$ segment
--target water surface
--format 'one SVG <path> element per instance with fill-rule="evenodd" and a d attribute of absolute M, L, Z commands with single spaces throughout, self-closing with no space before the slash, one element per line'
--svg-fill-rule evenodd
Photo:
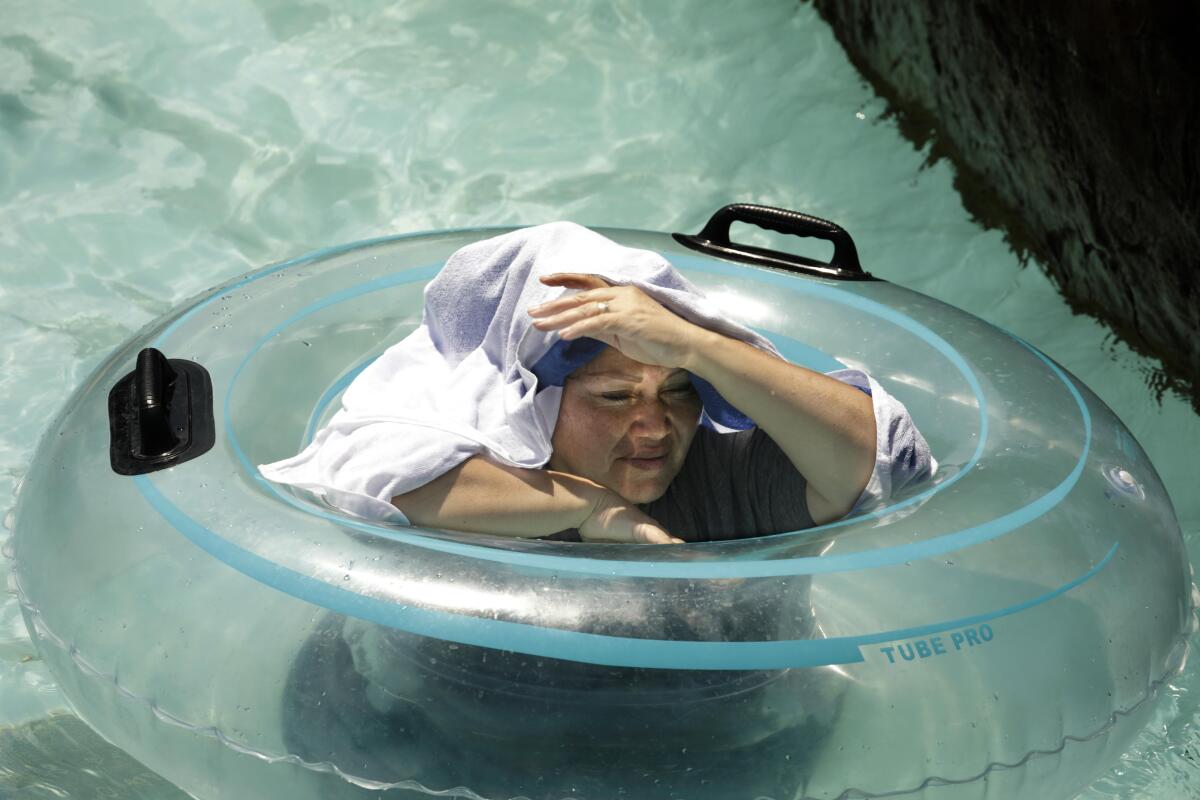
<path fill-rule="evenodd" d="M 318 2 L 222 0 L 206 4 L 120 0 L 93 6 L 52 0 L 32 5 L 0 0 L 0 409 L 0 515 L 8 519 L 11 498 L 50 415 L 111 349 L 182 299 L 247 269 L 332 244 L 399 232 L 479 225 L 530 224 L 565 218 L 592 225 L 694 231 L 725 202 L 750 201 L 798 209 L 836 220 L 853 233 L 865 267 L 880 276 L 961 306 L 1032 341 L 1091 386 L 1124 419 L 1155 462 L 1176 503 L 1194 562 L 1200 546 L 1200 510 L 1190 455 L 1200 450 L 1200 419 L 1174 395 L 1158 402 L 1146 384 L 1154 365 L 1130 353 L 1093 320 L 1072 315 L 1035 263 L 1024 267 L 998 232 L 982 229 L 963 209 L 947 163 L 932 164 L 903 138 L 811 7 L 781 0 L 738 12 L 711 0 L 665 3 L 593 1 L 554 6 L 529 2 Z M 66 702 L 39 663 L 11 593 L 0 596 L 0 796 L 91 798 L 124 781 L 125 797 L 176 798 L 180 795 L 59 714 Z M 1133 751 L 1083 796 L 1175 800 L 1200 786 L 1200 681 L 1191 669 L 1176 681 Z"/>

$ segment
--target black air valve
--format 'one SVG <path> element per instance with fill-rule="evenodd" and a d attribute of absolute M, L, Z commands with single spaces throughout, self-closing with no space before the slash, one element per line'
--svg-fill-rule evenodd
<path fill-rule="evenodd" d="M 138 475 L 174 466 L 202 455 L 215 443 L 215 428 L 212 403 L 212 386 L 209 374 L 200 364 L 182 359 L 168 359 L 155 348 L 146 348 L 139 353 L 135 369 L 117 382 L 109 393 L 108 402 L 110 429 L 110 461 L 113 470 L 122 475 Z"/>

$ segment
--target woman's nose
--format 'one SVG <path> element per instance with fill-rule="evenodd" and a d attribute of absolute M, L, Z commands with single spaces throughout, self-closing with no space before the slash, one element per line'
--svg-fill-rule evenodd
<path fill-rule="evenodd" d="M 633 409 L 632 431 L 644 436 L 663 437 L 670 431 L 670 414 L 669 405 L 658 398 L 644 400 L 636 404 Z"/>

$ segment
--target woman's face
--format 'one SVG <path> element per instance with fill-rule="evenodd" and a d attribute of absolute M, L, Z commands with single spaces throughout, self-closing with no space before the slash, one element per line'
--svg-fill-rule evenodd
<path fill-rule="evenodd" d="M 685 370 L 651 366 L 630 359 L 609 346 L 602 354 L 570 375 L 564 383 L 562 400 L 553 436 L 550 468 L 589 479 L 611 489 L 632 503 L 646 503 L 661 497 L 682 466 L 695 431 L 702 406 Z"/>

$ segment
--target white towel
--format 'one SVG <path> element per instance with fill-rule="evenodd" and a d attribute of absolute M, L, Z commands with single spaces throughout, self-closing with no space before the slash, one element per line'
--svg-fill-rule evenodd
<path fill-rule="evenodd" d="M 916 426 L 904 405 L 890 394 L 866 372 L 856 369 L 843 369 L 824 374 L 857 388 L 871 396 L 876 424 L 876 458 L 872 474 L 850 513 L 863 512 L 884 503 L 896 493 L 929 479 L 935 474 L 938 465 L 926 441 Z"/>
<path fill-rule="evenodd" d="M 603 350 L 603 344 L 586 338 L 565 343 L 556 332 L 536 330 L 526 309 L 574 290 L 546 286 L 537 279 L 559 271 L 595 274 L 616 285 L 634 284 L 682 318 L 780 356 L 769 340 L 723 317 L 699 291 L 657 253 L 624 247 L 573 223 L 558 222 L 516 231 L 466 246 L 453 254 L 437 277 L 425 289 L 422 325 L 365 369 L 346 390 L 341 409 L 298 456 L 258 467 L 265 478 L 311 491 L 335 506 L 358 516 L 408 524 L 389 499 L 422 486 L 478 453 L 517 468 L 539 468 L 548 462 L 564 376 Z M 916 430 L 903 407 L 857 370 L 843 379 L 872 394 L 880 431 Z M 692 376 L 704 407 L 702 423 L 719 430 L 746 429 L 753 424 L 703 381 Z M 897 482 L 889 472 L 906 459 L 892 457 L 890 438 L 881 434 L 876 473 L 862 499 L 885 499 Z M 919 472 L 930 469 L 928 449 L 920 438 L 925 458 L 908 459 Z"/>

